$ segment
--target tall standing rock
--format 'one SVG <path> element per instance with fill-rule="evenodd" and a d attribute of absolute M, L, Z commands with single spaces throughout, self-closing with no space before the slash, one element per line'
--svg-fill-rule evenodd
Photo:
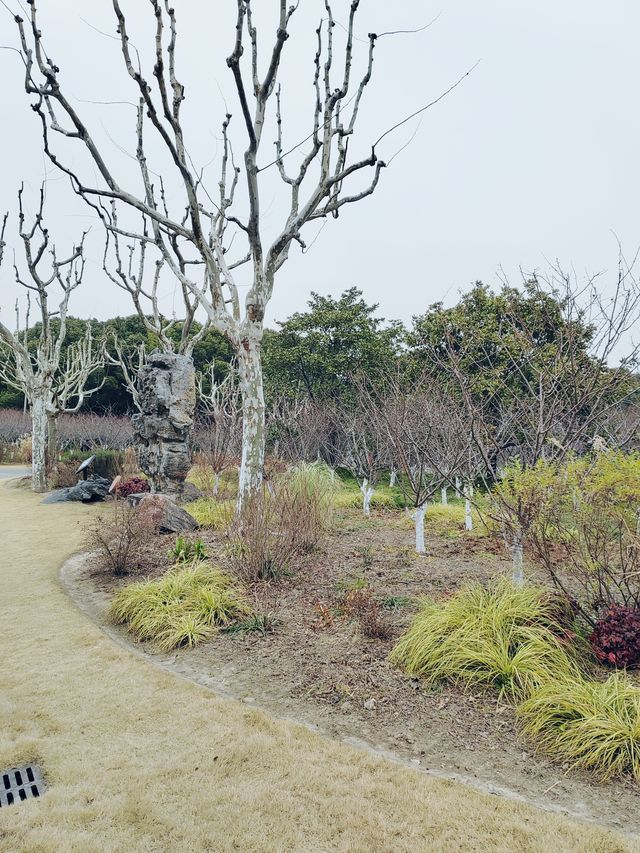
<path fill-rule="evenodd" d="M 151 354 L 138 377 L 141 412 L 132 418 L 136 444 L 136 454 L 141 468 L 151 482 L 153 492 L 180 495 L 192 462 L 189 438 L 193 420 L 196 400 L 194 364 L 190 357 L 172 353 L 157 352 Z"/>

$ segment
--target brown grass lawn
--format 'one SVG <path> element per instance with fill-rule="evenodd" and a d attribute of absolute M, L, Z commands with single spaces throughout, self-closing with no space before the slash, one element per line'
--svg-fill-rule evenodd
<path fill-rule="evenodd" d="M 354 750 L 215 694 L 160 670 L 115 644 L 71 605 L 57 582 L 59 564 L 81 544 L 82 524 L 94 510 L 76 505 L 41 505 L 38 497 L 0 482 L 0 769 L 25 761 L 40 761 L 50 788 L 44 796 L 0 811 L 0 851 L 79 851 L 308 851 L 639 851 L 640 845 L 614 834 L 420 774 Z"/>

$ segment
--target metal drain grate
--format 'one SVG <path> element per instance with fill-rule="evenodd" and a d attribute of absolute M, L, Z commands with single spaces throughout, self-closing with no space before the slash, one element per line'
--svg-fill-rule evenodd
<path fill-rule="evenodd" d="M 39 797 L 45 790 L 44 781 L 40 769 L 34 765 L 25 765 L 9 769 L 0 773 L 0 808 L 32 798 Z"/>

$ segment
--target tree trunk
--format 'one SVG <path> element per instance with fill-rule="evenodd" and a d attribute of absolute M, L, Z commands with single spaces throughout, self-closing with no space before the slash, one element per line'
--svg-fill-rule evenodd
<path fill-rule="evenodd" d="M 47 416 L 45 398 L 34 392 L 31 404 L 32 436 L 32 489 L 36 492 L 45 492 L 47 488 L 46 455 L 47 441 Z"/>
<path fill-rule="evenodd" d="M 473 495 L 473 488 L 471 485 L 467 484 L 464 489 L 465 501 L 465 528 L 468 532 L 473 530 L 473 521 L 471 499 Z"/>
<path fill-rule="evenodd" d="M 455 496 L 458 500 L 461 496 L 461 481 L 459 477 L 455 477 Z"/>
<path fill-rule="evenodd" d="M 360 490 L 363 495 L 363 512 L 364 516 L 369 517 L 371 513 L 370 512 L 370 505 L 374 492 L 374 488 L 370 486 L 368 480 L 365 478 L 363 482 L 360 486 Z"/>
<path fill-rule="evenodd" d="M 441 504 L 444 506 L 448 505 L 448 491 L 446 486 L 444 486 L 441 490 Z"/>
<path fill-rule="evenodd" d="M 414 516 L 415 524 L 415 544 L 417 554 L 422 554 L 426 553 L 424 533 L 424 519 L 427 505 L 426 503 L 421 506 L 416 508 Z"/>
<path fill-rule="evenodd" d="M 252 495 L 257 494 L 262 485 L 264 464 L 265 440 L 265 410 L 261 356 L 261 341 L 253 338 L 246 338 L 237 353 L 242 401 L 243 424 L 241 461 L 237 509 L 239 513 Z"/>
<path fill-rule="evenodd" d="M 57 465 L 59 452 L 58 431 L 58 421 L 57 416 L 49 413 L 47 417 L 48 438 L 47 439 L 47 465 L 50 471 Z"/>
<path fill-rule="evenodd" d="M 524 585 L 523 554 L 522 538 L 520 532 L 516 531 L 514 534 L 512 544 L 513 568 L 512 580 L 515 585 L 520 586 Z"/>
<path fill-rule="evenodd" d="M 394 467 L 391 471 L 390 478 L 389 486 L 392 488 L 395 487 L 397 478 L 397 473 Z"/>

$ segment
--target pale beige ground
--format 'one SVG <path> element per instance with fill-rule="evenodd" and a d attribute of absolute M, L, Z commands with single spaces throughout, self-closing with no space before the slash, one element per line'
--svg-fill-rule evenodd
<path fill-rule="evenodd" d="M 0 482 L 0 768 L 32 759 L 41 762 L 51 787 L 44 797 L 0 811 L 0 851 L 102 851 L 350 851 L 613 851 L 640 850 L 633 841 L 512 802 L 480 794 L 368 756 L 214 694 L 157 669 L 113 643 L 69 602 L 56 582 L 61 561 L 81 545 L 82 524 L 93 510 L 81 506 L 41 505 L 37 497 Z"/>

